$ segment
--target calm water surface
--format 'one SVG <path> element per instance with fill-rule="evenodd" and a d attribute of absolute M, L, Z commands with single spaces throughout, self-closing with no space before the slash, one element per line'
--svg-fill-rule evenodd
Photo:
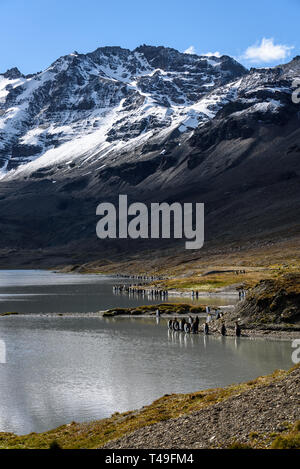
<path fill-rule="evenodd" d="M 130 280 L 99 275 L 65 274 L 39 270 L 0 270 L 0 312 L 14 311 L 22 313 L 81 312 L 95 312 L 114 307 L 131 307 L 158 302 L 141 296 L 130 297 L 126 294 L 116 296 L 111 289 L 114 284 L 137 283 L 137 280 Z M 231 304 L 236 301 L 236 297 L 220 297 L 216 299 L 211 297 L 203 298 L 198 299 L 199 303 L 221 305 Z M 177 302 L 190 302 L 197 303 L 189 298 L 170 297 L 168 301 Z"/>
<path fill-rule="evenodd" d="M 259 375 L 268 373 L 277 368 L 287 368 L 291 366 L 291 342 L 196 336 L 169 332 L 165 320 L 124 318 L 108 319 L 92 316 L 85 313 L 116 306 L 128 306 L 149 303 L 146 298 L 129 298 L 125 295 L 115 296 L 112 292 L 112 285 L 123 280 L 95 275 L 70 275 L 39 271 L 0 271 L 0 311 L 17 311 L 26 315 L 0 317 L 0 362 L 6 351 L 6 363 L 0 363 L 0 431 L 8 431 L 20 434 L 44 431 L 72 421 L 86 421 L 106 417 L 117 411 L 124 411 L 140 407 L 167 393 L 178 392 L 189 392 L 251 379 Z M 73 312 L 73 316 L 36 314 L 36 313 Z M 216 302 L 211 298 L 200 298 L 199 302 Z M 220 303 L 233 302 L 227 298 L 220 298 Z"/>
<path fill-rule="evenodd" d="M 268 373 L 277 368 L 287 368 L 291 366 L 291 342 L 212 337 L 197 336 L 168 332 L 165 319 L 156 324 L 155 319 L 106 319 L 94 317 L 56 317 L 29 315 L 0 318 L 0 338 L 6 343 L 6 363 L 0 364 L 0 431 L 11 431 L 19 434 L 44 431 L 72 421 L 87 421 L 111 415 L 115 411 L 124 411 L 140 407 L 167 393 L 178 392 L 189 392 L 251 379 L 259 375 Z"/>

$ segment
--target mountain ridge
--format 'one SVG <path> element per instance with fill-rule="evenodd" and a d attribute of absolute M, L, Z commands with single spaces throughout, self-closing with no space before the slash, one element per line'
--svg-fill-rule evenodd
<path fill-rule="evenodd" d="M 141 46 L 148 57 L 122 48 L 99 48 L 89 54 L 73 54 L 59 58 L 36 78 L 22 79 L 14 69 L 9 84 L 1 75 L 0 88 L 0 155 L 2 167 L 0 182 L 0 231 L 4 262 L 8 251 L 15 248 L 17 258 L 20 252 L 32 252 L 32 248 L 41 249 L 40 260 L 47 252 L 64 251 L 64 259 L 92 259 L 103 256 L 111 249 L 123 256 L 137 249 L 168 249 L 165 243 L 113 243 L 109 246 L 95 238 L 96 206 L 102 201 L 116 201 L 119 193 L 128 194 L 131 201 L 197 201 L 205 203 L 206 240 L 204 248 L 212 242 L 221 245 L 282 238 L 283 233 L 299 234 L 300 144 L 300 106 L 292 101 L 295 78 L 299 77 L 299 57 L 286 64 L 268 69 L 240 69 L 237 77 L 234 58 L 230 63 L 234 70 L 227 70 L 228 56 L 211 58 L 179 53 L 171 49 Z"/>
<path fill-rule="evenodd" d="M 188 109 L 210 90 L 246 73 L 245 69 L 234 60 L 225 55 L 219 58 L 184 54 L 170 48 L 147 46 L 143 45 L 132 51 L 118 47 L 103 47 L 86 54 L 73 53 L 59 58 L 43 71 L 36 74 L 25 76 L 16 68 L 10 69 L 2 75 L 0 97 L 0 163 L 5 170 L 14 169 L 43 155 L 47 150 L 56 148 L 62 144 L 80 136 L 90 135 L 94 129 L 103 126 L 105 131 L 106 120 L 111 112 L 113 120 L 135 122 L 129 111 L 138 110 L 141 115 L 137 122 L 137 133 L 145 128 L 167 127 L 175 121 L 179 124 L 189 112 L 196 116 L 197 111 Z M 189 123 L 195 125 L 192 117 Z M 148 109 L 144 104 L 146 100 Z M 165 115 L 168 108 L 169 114 Z"/>

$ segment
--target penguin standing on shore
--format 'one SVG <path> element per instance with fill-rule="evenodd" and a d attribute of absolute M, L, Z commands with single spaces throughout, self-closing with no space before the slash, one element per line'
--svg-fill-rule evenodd
<path fill-rule="evenodd" d="M 180 325 L 180 330 L 183 331 L 184 331 L 184 325 L 185 327 L 186 321 L 184 317 L 182 320 L 181 318 Z"/>
<path fill-rule="evenodd" d="M 179 323 L 176 317 L 173 322 L 173 329 L 176 331 L 180 330 L 179 329 Z"/>
<path fill-rule="evenodd" d="M 221 335 L 224 336 L 226 335 L 226 327 L 224 323 L 223 323 L 221 327 Z"/>
<path fill-rule="evenodd" d="M 236 322 L 235 329 L 235 333 L 237 337 L 240 337 L 241 333 L 241 329 L 239 324 L 237 323 L 239 322 Z"/>

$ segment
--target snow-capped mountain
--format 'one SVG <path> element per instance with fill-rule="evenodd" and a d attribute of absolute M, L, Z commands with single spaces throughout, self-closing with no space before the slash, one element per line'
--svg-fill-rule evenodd
<path fill-rule="evenodd" d="M 34 258 L 35 264 L 56 265 L 110 257 L 113 249 L 116 256 L 140 248 L 136 239 L 130 247 L 123 243 L 100 244 L 95 234 L 96 217 L 95 210 L 100 200 L 116 202 L 119 194 L 127 194 L 130 199 L 148 202 L 161 200 L 205 203 L 205 243 L 212 241 L 223 245 L 283 237 L 299 233 L 300 203 L 300 104 L 292 96 L 293 91 L 299 98 L 300 56 L 288 63 L 271 68 L 248 70 L 228 56 L 210 57 L 184 54 L 170 48 L 142 46 L 133 51 L 114 47 L 100 48 L 89 54 L 74 53 L 60 58 L 44 71 L 25 77 L 15 67 L 0 76 L 0 257 L 3 265 L 25 265 Z M 158 243 L 154 248 L 163 251 L 164 247 Z"/>
<path fill-rule="evenodd" d="M 132 51 L 116 47 L 104 47 L 87 54 L 74 53 L 60 58 L 44 71 L 30 76 L 23 76 L 16 67 L 0 75 L 0 163 L 3 173 L 27 164 L 18 174 L 56 163 L 70 161 L 81 164 L 97 155 L 98 159 L 115 150 L 127 150 L 153 139 L 163 140 L 167 134 L 178 128 L 180 132 L 189 131 L 214 116 L 222 104 L 233 98 L 236 91 L 235 85 L 223 87 L 248 73 L 243 67 L 228 56 L 210 57 L 184 54 L 172 49 L 161 47 L 142 46 Z"/>

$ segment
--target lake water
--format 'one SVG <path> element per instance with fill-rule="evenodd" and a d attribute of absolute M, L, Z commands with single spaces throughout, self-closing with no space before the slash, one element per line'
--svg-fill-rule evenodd
<path fill-rule="evenodd" d="M 124 318 L 108 319 L 93 317 L 41 316 L 27 315 L 14 317 L 10 316 L 0 318 L 0 338 L 6 346 L 6 363 L 0 364 L 0 431 L 11 431 L 19 434 L 44 431 L 72 421 L 88 421 L 105 417 L 116 411 L 120 412 L 140 407 L 167 393 L 188 392 L 249 380 L 278 368 L 292 367 L 290 342 L 270 341 L 260 339 L 208 337 L 168 332 L 165 319 L 158 324 L 154 318 Z"/>
<path fill-rule="evenodd" d="M 0 270 L 0 313 L 10 311 L 22 313 L 29 313 L 76 312 L 81 313 L 94 312 L 115 307 L 131 307 L 160 302 L 159 298 L 152 300 L 147 297 L 138 296 L 130 297 L 126 294 L 114 294 L 111 287 L 115 284 L 138 283 L 138 280 L 117 278 L 100 275 L 63 274 L 39 270 Z M 169 296 L 168 300 L 174 302 L 188 302 L 219 305 L 233 304 L 237 298 L 228 296 L 222 298 L 202 297 L 197 301 L 187 297 L 183 298 Z"/>
<path fill-rule="evenodd" d="M 88 421 L 105 417 L 116 411 L 120 412 L 140 407 L 167 393 L 188 392 L 249 380 L 278 368 L 287 368 L 291 366 L 291 343 L 258 339 L 203 336 L 168 331 L 166 321 L 162 319 L 157 323 L 155 318 L 101 318 L 86 313 L 114 306 L 127 306 L 146 303 L 146 299 L 112 295 L 112 284 L 116 283 L 116 279 L 98 276 L 64 275 L 38 271 L 2 271 L 0 277 L 0 294 L 2 311 L 19 311 L 27 314 L 0 317 L 0 363 L 0 403 L 0 431 L 8 431 L 20 434 L 44 431 L 72 421 Z M 62 316 L 36 313 L 75 312 L 76 314 Z"/>

